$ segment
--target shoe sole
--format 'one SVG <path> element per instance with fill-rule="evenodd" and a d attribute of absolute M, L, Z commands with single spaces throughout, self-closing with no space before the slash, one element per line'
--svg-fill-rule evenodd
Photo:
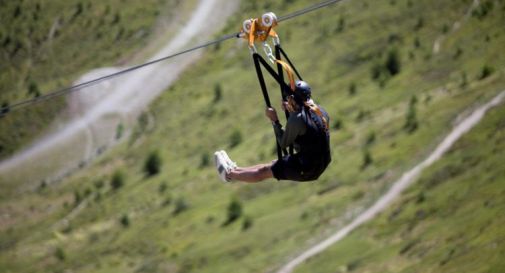
<path fill-rule="evenodd" d="M 229 170 L 229 167 L 226 160 L 221 152 L 222 151 L 219 151 L 214 153 L 214 160 L 216 168 L 218 172 L 219 176 L 224 183 L 228 183 L 231 182 L 226 179 L 226 175 Z"/>

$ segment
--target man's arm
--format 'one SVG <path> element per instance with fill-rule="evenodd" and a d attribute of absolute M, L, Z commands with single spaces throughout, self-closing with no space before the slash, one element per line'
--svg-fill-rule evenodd
<path fill-rule="evenodd" d="M 299 113 L 298 114 L 294 113 L 295 114 L 291 114 L 287 122 L 285 132 L 280 124 L 274 126 L 276 135 L 277 141 L 282 149 L 288 149 L 286 148 L 293 144 L 297 136 L 305 134 L 306 126 L 301 117 Z"/>

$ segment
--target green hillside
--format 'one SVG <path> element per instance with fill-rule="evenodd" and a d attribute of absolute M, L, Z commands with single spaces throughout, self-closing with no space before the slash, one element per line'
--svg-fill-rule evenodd
<path fill-rule="evenodd" d="M 188 1 L 184 4 L 169 0 L 125 1 L 121 0 L 92 1 L 88 0 L 72 1 L 53 1 L 26 0 L 22 1 L 0 1 L 0 104 L 3 108 L 19 101 L 38 97 L 50 91 L 68 86 L 82 74 L 94 68 L 108 66 L 125 65 L 133 61 L 139 61 L 140 50 L 149 43 L 161 38 L 156 35 L 165 35 L 156 22 L 167 21 L 178 13 L 184 14 L 194 1 Z M 0 118 L 0 159 L 6 157 L 44 132 L 55 118 L 68 114 L 62 111 L 65 101 L 63 97 L 32 106 L 27 110 L 20 110 L 14 115 L 8 115 Z"/>
<path fill-rule="evenodd" d="M 465 17 L 473 1 L 429 0 L 420 1 L 352 0 L 284 22 L 277 29 L 284 47 L 306 80 L 312 85 L 315 100 L 324 106 L 331 116 L 331 140 L 333 160 L 325 174 L 316 183 L 268 182 L 256 185 L 221 184 L 212 165 L 212 152 L 223 148 L 242 166 L 275 159 L 274 135 L 264 113 L 263 102 L 246 44 L 231 41 L 212 48 L 145 112 L 132 134 L 90 166 L 57 183 L 48 185 L 37 180 L 37 189 L 0 177 L 0 215 L 8 215 L 0 219 L 0 271 L 5 272 L 66 272 L 273 272 L 294 256 L 351 220 L 356 213 L 373 203 L 403 172 L 424 159 L 450 129 L 459 115 L 489 100 L 505 88 L 503 45 L 505 41 L 505 1 L 484 1 Z M 502 151 L 503 111 L 501 107 L 454 147 L 446 158 L 424 174 L 421 182 L 404 194 L 391 210 L 301 268 L 301 272 L 393 271 L 467 272 L 468 264 L 457 261 L 473 259 L 474 267 L 482 270 L 500 268 L 500 249 L 488 260 L 481 248 L 492 247 L 503 235 L 499 218 L 504 175 L 500 167 L 504 157 L 494 151 Z M 281 15 L 306 7 L 311 1 L 287 1 L 242 2 L 240 16 L 233 17 L 223 33 L 236 32 L 243 19 L 271 10 Z M 161 158 L 160 172 L 154 175 L 145 173 L 147 158 Z M 270 80 L 273 102 L 278 105 L 278 87 Z M 440 52 L 433 53 L 433 43 L 441 39 Z M 454 22 L 460 22 L 460 29 L 452 30 Z M 463 226 L 470 218 L 471 225 Z"/>
<path fill-rule="evenodd" d="M 479 272 L 502 272 L 505 267 L 503 256 L 505 249 L 503 242 L 505 236 L 503 211 L 505 207 L 504 193 L 505 171 L 502 164 L 505 160 L 505 155 L 499 152 L 505 150 L 505 106 L 490 112 L 486 118 L 468 135 L 463 137 L 440 162 L 425 172 L 416 185 L 407 191 L 386 211 L 379 217 L 314 259 L 300 267 L 296 272 Z"/>

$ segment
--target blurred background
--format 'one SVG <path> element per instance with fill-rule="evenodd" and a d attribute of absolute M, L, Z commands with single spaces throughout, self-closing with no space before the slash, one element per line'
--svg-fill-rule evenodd
<path fill-rule="evenodd" d="M 0 1 L 0 224 L 0 272 L 276 272 L 301 253 L 340 230 L 382 197 L 401 176 L 424 161 L 454 128 L 479 108 L 504 92 L 505 0 L 347 0 L 283 22 L 276 28 L 284 49 L 312 89 L 314 99 L 330 114 L 332 163 L 318 181 L 310 183 L 268 181 L 255 185 L 221 183 L 214 168 L 213 152 L 223 149 L 241 166 L 268 162 L 276 158 L 274 133 L 264 114 L 264 103 L 246 41 L 233 39 L 68 94 L 11 110 L 11 104 L 39 97 L 61 88 L 100 77 L 239 31 L 244 19 L 257 17 L 270 10 L 280 16 L 314 5 L 314 1 L 147 0 Z M 294 272 L 503 272 L 505 248 L 505 198 L 505 108 L 498 102 L 473 129 L 450 145 L 450 149 L 378 215 L 314 257 L 296 267 Z M 273 104 L 280 108 L 279 87 L 268 77 L 267 82 Z"/>

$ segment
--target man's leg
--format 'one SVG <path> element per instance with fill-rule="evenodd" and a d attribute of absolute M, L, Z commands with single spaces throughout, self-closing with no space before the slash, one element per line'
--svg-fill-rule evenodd
<path fill-rule="evenodd" d="M 273 162 L 272 163 L 256 165 L 256 166 L 237 168 L 228 173 L 227 177 L 232 180 L 241 181 L 251 183 L 256 183 L 274 177 L 271 169 Z"/>

